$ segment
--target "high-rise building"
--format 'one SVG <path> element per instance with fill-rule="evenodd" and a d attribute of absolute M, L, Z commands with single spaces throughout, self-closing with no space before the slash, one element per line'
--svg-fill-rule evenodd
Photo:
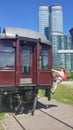
<path fill-rule="evenodd" d="M 69 30 L 72 40 L 71 48 L 73 49 L 73 28 L 72 28 Z"/>
<path fill-rule="evenodd" d="M 50 33 L 53 32 L 59 32 L 63 33 L 63 15 L 62 6 L 60 5 L 53 5 L 51 6 L 50 7 Z"/>
<path fill-rule="evenodd" d="M 73 49 L 73 29 L 72 27 L 69 31 L 72 39 L 71 46 L 72 51 Z M 71 55 L 71 59 L 72 63 L 71 62 L 72 69 L 73 71 L 73 52 Z"/>
<path fill-rule="evenodd" d="M 52 32 L 52 40 L 51 38 L 52 44 L 52 48 L 53 62 L 53 68 L 57 68 L 56 69 L 61 67 L 65 67 L 63 68 L 70 70 L 68 69 L 72 69 L 72 64 L 71 66 L 72 62 L 71 58 L 72 52 L 70 51 L 71 49 L 71 37 L 69 36 L 67 36 L 61 33 L 54 32 L 53 34 Z"/>
<path fill-rule="evenodd" d="M 52 32 L 51 43 L 52 41 L 52 49 L 53 63 L 53 68 L 59 68 L 63 66 L 64 67 L 65 66 L 64 63 L 65 59 L 65 55 L 63 54 L 60 55 L 60 53 L 58 53 L 59 48 L 60 49 L 64 49 L 65 48 L 64 45 L 64 34 L 57 32 Z"/>
<path fill-rule="evenodd" d="M 43 33 L 43 35 L 44 33 L 47 38 L 48 40 L 49 38 L 49 6 L 45 5 L 41 5 L 40 7 L 39 5 L 39 32 Z"/>
<path fill-rule="evenodd" d="M 62 6 L 60 5 L 55 5 L 49 6 L 45 5 L 41 5 L 40 7 L 39 5 L 39 32 L 40 32 L 46 35 L 47 39 L 49 39 L 52 32 L 59 32 L 63 33 L 63 15 Z"/>
<path fill-rule="evenodd" d="M 62 6 L 60 5 L 53 5 L 49 6 L 45 5 L 41 5 L 40 7 L 39 5 L 39 32 L 44 33 L 48 40 L 49 39 L 52 43 L 52 53 L 53 57 L 52 55 L 53 59 L 53 68 L 57 68 L 55 69 L 62 67 L 64 67 L 66 69 L 72 69 L 73 71 L 73 50 L 70 49 L 73 49 L 73 28 L 70 30 L 71 36 L 66 36 L 63 32 L 63 13 Z M 72 39 L 71 37 L 72 35 Z"/>

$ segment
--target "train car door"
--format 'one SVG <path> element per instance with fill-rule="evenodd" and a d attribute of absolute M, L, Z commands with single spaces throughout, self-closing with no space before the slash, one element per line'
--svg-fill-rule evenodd
<path fill-rule="evenodd" d="M 32 47 L 27 45 L 22 45 L 21 48 L 21 73 L 20 84 L 31 84 L 32 82 L 32 69 L 33 71 L 32 66 L 33 68 L 32 64 L 33 66 L 32 61 Z"/>

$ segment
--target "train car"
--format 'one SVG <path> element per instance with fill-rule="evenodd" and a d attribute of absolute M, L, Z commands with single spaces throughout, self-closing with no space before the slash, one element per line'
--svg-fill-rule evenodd
<path fill-rule="evenodd" d="M 51 71 L 52 67 L 52 46 L 50 42 L 51 41 L 48 41 L 44 35 L 38 32 L 21 28 L 15 28 L 7 27 L 9 28 L 4 28 L 3 32 L 0 35 L 0 97 L 4 95 L 4 96 L 7 100 L 9 103 L 11 109 L 13 109 L 14 108 L 16 112 L 20 107 L 20 106 L 24 106 L 24 104 L 31 102 L 33 102 L 32 112 L 33 112 L 36 106 L 38 91 L 40 89 L 45 89 L 47 93 L 48 99 L 50 99 L 50 91 L 52 83 L 52 75 Z"/>

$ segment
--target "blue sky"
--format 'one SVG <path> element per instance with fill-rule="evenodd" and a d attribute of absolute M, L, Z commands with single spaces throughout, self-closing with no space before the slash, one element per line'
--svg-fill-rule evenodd
<path fill-rule="evenodd" d="M 0 0 L 0 26 L 3 30 L 4 27 L 16 27 L 29 29 L 33 30 L 38 31 L 38 9 L 40 5 L 45 4 L 50 5 L 57 4 L 61 4 L 63 8 L 63 14 L 64 20 L 63 18 L 64 28 L 64 33 L 69 35 L 69 29 L 73 27 L 73 0 Z"/>

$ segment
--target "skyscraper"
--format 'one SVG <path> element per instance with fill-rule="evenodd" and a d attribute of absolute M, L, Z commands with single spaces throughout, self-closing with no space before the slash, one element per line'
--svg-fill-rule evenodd
<path fill-rule="evenodd" d="M 73 29 L 72 27 L 69 31 L 71 36 L 72 41 L 71 42 L 71 48 L 73 51 Z M 73 52 L 71 55 L 71 59 L 72 63 L 71 62 L 72 69 L 73 71 Z"/>
<path fill-rule="evenodd" d="M 51 6 L 50 7 L 50 33 L 53 32 L 59 32 L 63 33 L 63 15 L 62 6 L 60 5 L 53 5 Z"/>
<path fill-rule="evenodd" d="M 63 33 L 63 15 L 62 6 L 60 5 L 55 5 L 49 6 L 45 5 L 41 5 L 40 7 L 39 5 L 39 32 L 40 32 L 46 35 L 46 36 L 48 40 L 52 32 L 59 32 Z"/>
<path fill-rule="evenodd" d="M 64 67 L 65 67 L 64 62 L 65 64 L 64 60 L 65 62 L 65 55 L 63 54 L 60 55 L 58 52 L 59 49 L 64 49 L 65 48 L 64 45 L 64 34 L 57 32 L 53 32 L 52 35 L 51 39 L 52 45 L 52 49 L 53 63 L 53 67 L 55 68 L 59 68 L 63 66 Z"/>
<path fill-rule="evenodd" d="M 72 63 L 71 59 L 71 55 L 73 54 L 70 53 L 71 47 L 71 37 L 69 36 L 67 36 L 61 33 L 54 32 L 52 35 L 52 37 L 51 41 L 53 44 L 52 45 L 52 49 L 53 63 L 53 68 L 57 68 L 64 67 L 66 69 L 72 69 L 71 63 Z"/>
<path fill-rule="evenodd" d="M 72 27 L 69 31 L 72 39 L 71 47 L 73 50 L 73 29 Z"/>
<path fill-rule="evenodd" d="M 44 33 L 47 38 L 48 40 L 49 38 L 49 6 L 45 5 L 41 5 L 40 7 L 39 5 L 39 32 L 43 33 L 43 35 Z"/>
<path fill-rule="evenodd" d="M 73 69 L 73 52 L 72 55 L 70 49 L 72 48 L 73 50 L 73 44 L 71 44 L 71 37 L 66 36 L 63 32 L 63 13 L 62 6 L 60 5 L 53 5 L 49 6 L 45 5 L 41 5 L 39 8 L 39 32 L 44 33 L 48 40 L 49 39 L 52 43 L 52 48 L 53 64 L 53 68 L 57 68 L 64 67 L 66 69 Z M 71 29 L 70 32 L 72 36 L 73 39 L 73 29 Z M 65 50 L 67 51 L 64 51 Z"/>

